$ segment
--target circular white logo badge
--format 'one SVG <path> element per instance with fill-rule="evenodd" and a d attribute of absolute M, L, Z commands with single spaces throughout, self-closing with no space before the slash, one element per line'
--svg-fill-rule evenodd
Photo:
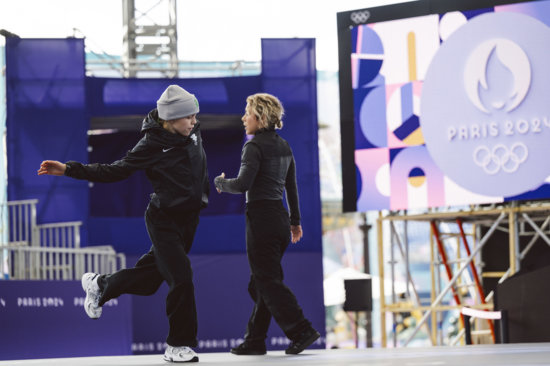
<path fill-rule="evenodd" d="M 547 65 L 550 60 L 550 54 L 546 45 L 550 44 L 550 28 L 536 19 L 525 15 L 502 12 L 479 15 L 453 33 L 443 44 L 435 56 L 427 72 L 422 90 L 420 122 L 427 149 L 438 167 L 451 179 L 461 186 L 475 193 L 493 196 L 512 196 L 537 188 L 550 174 L 550 69 Z"/>

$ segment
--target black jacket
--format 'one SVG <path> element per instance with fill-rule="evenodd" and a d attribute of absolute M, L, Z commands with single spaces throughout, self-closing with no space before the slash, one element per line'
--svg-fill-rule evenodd
<path fill-rule="evenodd" d="M 224 179 L 216 176 L 215 185 L 220 191 L 232 193 L 241 193 L 246 192 L 246 202 L 261 200 L 282 200 L 285 191 L 290 214 L 291 225 L 300 225 L 300 215 L 294 156 L 288 142 L 282 138 L 273 130 L 262 129 L 257 132 L 254 137 L 245 144 L 242 151 L 240 168 L 237 178 L 231 179 Z"/>
<path fill-rule="evenodd" d="M 194 211 L 206 207 L 208 203 L 209 186 L 206 155 L 202 145 L 199 123 L 197 123 L 188 137 L 177 134 L 173 134 L 161 127 L 158 121 L 158 112 L 154 108 L 143 121 L 141 132 L 145 134 L 134 147 L 125 157 L 110 164 L 83 164 L 73 161 L 67 162 L 66 176 L 96 182 L 114 182 L 122 180 L 128 177 L 137 170 L 145 170 L 146 175 L 152 184 L 154 192 L 151 196 L 151 203 L 162 209 L 182 211 Z"/>

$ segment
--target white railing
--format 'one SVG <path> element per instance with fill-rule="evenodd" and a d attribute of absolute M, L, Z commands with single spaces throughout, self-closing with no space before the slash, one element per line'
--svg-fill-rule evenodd
<path fill-rule="evenodd" d="M 7 217 L 7 232 L 5 237 L 10 245 L 32 245 L 33 241 L 34 229 L 36 225 L 36 207 L 38 200 L 34 199 L 29 200 L 10 201 L 0 204 L 2 211 Z"/>
<path fill-rule="evenodd" d="M 4 253 L 0 255 L 0 273 L 8 273 L 10 279 L 15 280 L 79 280 L 85 272 L 105 273 L 112 273 L 126 266 L 125 255 L 117 254 L 111 246 L 103 246 L 80 248 L 31 247 L 15 246 L 10 245 L 2 247 Z M 7 255 L 7 262 L 12 265 L 4 269 L 4 262 L 1 257 Z"/>
<path fill-rule="evenodd" d="M 80 228 L 83 223 L 79 221 L 43 224 L 37 225 L 36 220 L 36 207 L 38 199 L 11 201 L 0 204 L 0 210 L 7 220 L 2 220 L 5 229 L 0 237 L 0 278 L 23 280 L 78 280 L 85 272 L 110 273 L 126 267 L 126 262 L 124 254 L 117 254 L 111 246 L 92 246 L 81 248 Z"/>
<path fill-rule="evenodd" d="M 37 240 L 37 244 L 32 246 L 65 248 L 80 248 L 80 228 L 83 222 L 77 221 L 75 222 L 71 222 L 53 223 L 36 225 L 35 230 L 36 228 L 35 239 Z"/>

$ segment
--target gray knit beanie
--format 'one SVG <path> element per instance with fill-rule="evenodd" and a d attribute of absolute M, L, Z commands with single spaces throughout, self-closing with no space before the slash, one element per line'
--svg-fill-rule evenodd
<path fill-rule="evenodd" d="M 177 85 L 170 85 L 163 93 L 157 101 L 158 114 L 161 119 L 166 120 L 172 120 L 177 119 L 199 113 L 199 105 L 197 100 L 193 94 L 191 94 L 184 89 Z"/>

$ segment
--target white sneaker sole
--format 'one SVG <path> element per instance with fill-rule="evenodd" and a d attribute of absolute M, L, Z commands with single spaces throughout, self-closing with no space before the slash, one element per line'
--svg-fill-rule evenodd
<path fill-rule="evenodd" d="M 194 356 L 192 359 L 188 360 L 174 360 L 173 358 L 166 355 L 163 356 L 164 361 L 176 363 L 196 362 L 199 362 L 199 360 L 198 356 Z"/>
<path fill-rule="evenodd" d="M 92 319 L 99 319 L 102 314 L 102 309 L 100 306 L 94 313 L 94 309 L 92 307 L 92 300 L 90 299 L 90 295 L 87 289 L 87 286 L 85 285 L 84 278 L 83 279 L 82 277 L 81 282 L 82 287 L 86 294 L 86 297 L 84 303 L 84 309 L 87 315 Z"/>

